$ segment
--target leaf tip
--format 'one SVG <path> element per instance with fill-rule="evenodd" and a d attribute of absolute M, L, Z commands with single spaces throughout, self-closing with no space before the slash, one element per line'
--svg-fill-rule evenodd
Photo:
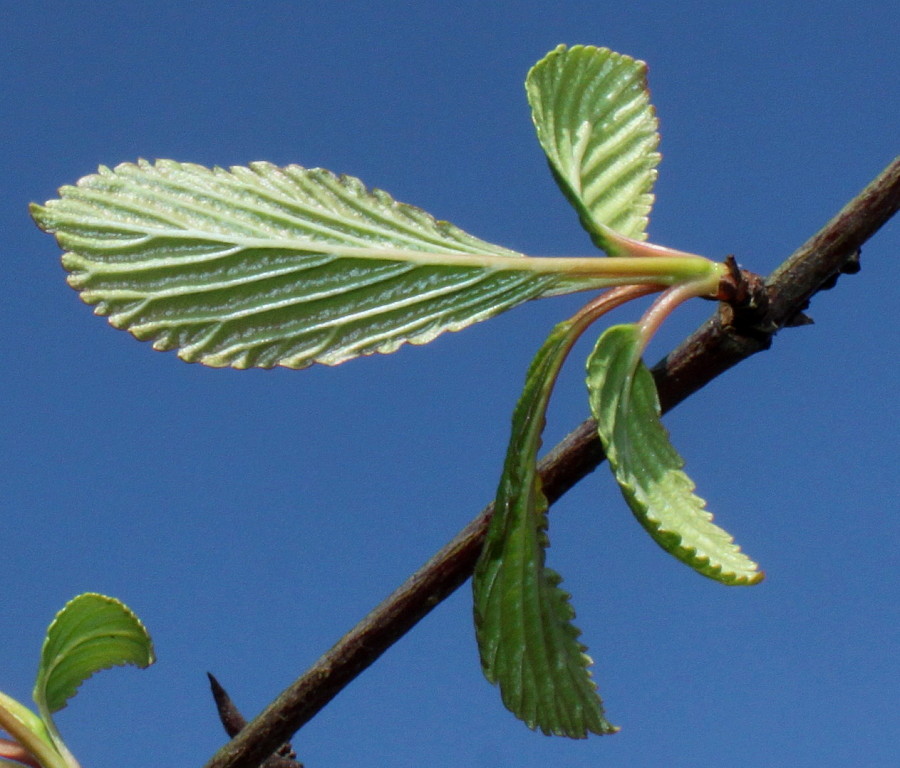
<path fill-rule="evenodd" d="M 765 580 L 767 575 L 765 571 L 759 570 L 758 572 L 747 580 L 747 585 L 752 586 L 760 583 Z"/>
<path fill-rule="evenodd" d="M 29 214 L 32 219 L 39 228 L 45 231 L 44 221 L 47 209 L 46 205 L 42 205 L 35 202 L 30 202 L 28 208 Z"/>

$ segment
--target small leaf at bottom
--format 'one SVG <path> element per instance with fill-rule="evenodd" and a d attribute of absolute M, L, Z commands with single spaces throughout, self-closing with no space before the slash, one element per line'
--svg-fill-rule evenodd
<path fill-rule="evenodd" d="M 573 323 L 559 323 L 538 353 L 529 370 L 523 393 L 514 413 L 512 435 L 486 541 L 473 578 L 476 629 L 483 668 L 488 681 L 499 684 L 504 704 L 531 728 L 540 728 L 543 732 L 583 739 L 589 733 L 609 733 L 618 730 L 604 719 L 602 703 L 587 667 L 592 663 L 579 639 L 580 632 L 571 622 L 575 615 L 566 592 L 559 588 L 560 575 L 545 567 L 547 501 L 541 489 L 535 463 L 550 392 L 572 340 Z"/>

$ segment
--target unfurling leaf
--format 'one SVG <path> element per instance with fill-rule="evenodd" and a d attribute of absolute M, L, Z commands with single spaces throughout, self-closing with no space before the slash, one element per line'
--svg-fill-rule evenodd
<path fill-rule="evenodd" d="M 44 643 L 34 693 L 35 701 L 44 715 L 61 710 L 75 693 L 82 682 L 98 671 L 115 666 L 129 664 L 144 668 L 154 662 L 152 642 L 144 626 L 131 610 L 117 599 L 94 593 L 85 593 L 71 600 L 56 616 L 49 628 Z"/>
<path fill-rule="evenodd" d="M 526 89 L 538 137 L 558 184 L 578 213 L 582 224 L 596 245 L 612 255 L 618 255 L 616 244 L 610 241 L 608 229 L 632 239 L 643 240 L 653 199 L 652 190 L 659 161 L 657 123 L 646 83 L 646 64 L 604 48 L 559 45 L 532 68 L 526 80 Z"/>
<path fill-rule="evenodd" d="M 660 407 L 653 377 L 643 363 L 634 359 L 642 341 L 637 325 L 619 325 L 604 331 L 587 363 L 587 380 L 591 407 L 606 455 L 626 500 L 636 517 L 661 547 L 702 574 L 721 582 L 734 585 L 755 584 L 765 576 L 740 549 L 729 534 L 712 522 L 712 514 L 705 509 L 705 501 L 693 494 L 694 484 L 682 470 L 684 462 L 672 445 L 660 420 Z"/>
<path fill-rule="evenodd" d="M 588 732 L 609 733 L 618 730 L 605 720 L 601 701 L 587 667 L 592 663 L 578 639 L 580 632 L 571 622 L 575 615 L 566 592 L 559 588 L 560 576 L 545 566 L 547 500 L 541 489 L 536 464 L 548 399 L 561 365 L 576 333 L 572 321 L 558 324 L 533 360 L 526 379 L 526 386 L 514 412 L 511 439 L 486 540 L 473 577 L 475 623 L 483 669 L 489 681 L 499 684 L 504 704 L 532 728 L 539 728 L 544 732 L 583 739 Z"/>
<path fill-rule="evenodd" d="M 177 349 L 182 359 L 218 367 L 304 367 L 316 362 L 334 365 L 361 355 L 392 352 L 406 342 L 420 344 L 488 318 L 529 299 L 599 287 L 606 282 L 567 271 L 566 259 L 530 258 L 476 238 L 412 206 L 398 203 L 383 191 L 366 189 L 358 179 L 315 169 L 259 163 L 227 170 L 169 161 L 142 162 L 100 171 L 60 190 L 60 198 L 31 209 L 37 224 L 58 238 L 71 285 L 116 327 L 126 329 L 159 349 Z"/>

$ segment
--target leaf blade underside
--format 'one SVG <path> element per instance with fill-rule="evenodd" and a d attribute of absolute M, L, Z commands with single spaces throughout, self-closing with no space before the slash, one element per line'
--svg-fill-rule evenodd
<path fill-rule="evenodd" d="M 226 170 L 170 161 L 142 162 L 103 169 L 60 191 L 60 198 L 31 209 L 38 226 L 57 236 L 71 285 L 112 324 L 161 349 L 177 349 L 180 358 L 217 367 L 304 367 L 316 362 L 334 365 L 361 355 L 392 352 L 405 343 L 424 344 L 444 331 L 455 331 L 534 298 L 596 287 L 596 280 L 531 268 L 538 261 L 481 240 L 414 207 L 397 202 L 381 190 L 367 190 L 359 180 L 316 169 L 258 163 Z"/>
<path fill-rule="evenodd" d="M 653 377 L 641 360 L 634 366 L 634 357 L 642 342 L 638 325 L 618 325 L 607 329 L 598 341 L 587 363 L 587 379 L 591 408 L 606 455 L 624 496 L 636 518 L 662 548 L 703 575 L 729 585 L 748 585 L 757 583 L 765 577 L 756 564 L 741 551 L 731 535 L 712 522 L 713 516 L 705 507 L 705 501 L 693 494 L 694 484 L 682 470 L 684 461 L 674 448 L 660 419 L 660 407 Z"/>
<path fill-rule="evenodd" d="M 554 177 L 596 245 L 611 255 L 617 255 L 618 250 L 607 234 L 607 229 L 636 240 L 645 240 L 649 213 L 654 199 L 652 188 L 657 176 L 656 167 L 659 163 L 657 122 L 646 82 L 646 63 L 604 48 L 560 45 L 530 69 L 526 81 L 526 90 L 539 141 L 546 155 Z"/>
<path fill-rule="evenodd" d="M 546 533 L 548 501 L 541 490 L 536 464 L 547 404 L 557 373 L 572 342 L 573 323 L 569 320 L 556 326 L 534 359 L 528 371 L 525 388 L 514 412 L 512 435 L 489 529 L 473 578 L 476 633 L 485 677 L 500 687 L 504 705 L 533 729 L 540 728 L 544 733 L 583 738 L 589 733 L 610 733 L 619 730 L 605 720 L 602 703 L 588 669 L 592 662 L 579 640 L 580 632 L 571 622 L 575 615 L 566 592 L 558 587 L 562 577 L 545 566 L 545 550 L 549 543 Z"/>
<path fill-rule="evenodd" d="M 48 629 L 44 643 L 33 697 L 43 714 L 56 712 L 63 708 L 84 681 L 98 671 L 115 666 L 130 664 L 143 669 L 153 663 L 155 658 L 152 642 L 143 624 L 129 608 L 116 599 L 94 593 L 86 593 L 73 598 L 56 616 Z"/>

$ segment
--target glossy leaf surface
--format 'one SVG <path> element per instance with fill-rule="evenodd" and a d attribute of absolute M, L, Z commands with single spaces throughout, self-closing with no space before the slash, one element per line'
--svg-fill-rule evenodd
<path fill-rule="evenodd" d="M 359 180 L 317 169 L 256 163 L 228 170 L 166 161 L 105 168 L 60 191 L 60 198 L 31 208 L 38 225 L 57 236 L 71 285 L 111 323 L 164 350 L 177 348 L 180 358 L 213 366 L 302 368 L 314 362 L 337 364 L 360 355 L 392 352 L 407 341 L 418 345 L 491 316 L 532 298 L 597 287 L 596 278 L 566 274 L 564 260 L 530 258 L 478 239 L 412 206 L 399 203 L 380 190 L 367 190 Z"/>
<path fill-rule="evenodd" d="M 532 728 L 539 728 L 545 733 L 581 738 L 589 732 L 606 733 L 618 730 L 604 719 L 602 704 L 588 669 L 591 662 L 578 638 L 581 632 L 571 623 L 575 615 L 566 592 L 559 588 L 560 576 L 545 566 L 546 535 L 548 502 L 541 489 L 536 464 L 547 404 L 558 371 L 573 340 L 573 323 L 558 324 L 531 363 L 525 387 L 514 413 L 511 439 L 486 540 L 473 579 L 476 630 L 485 677 L 500 686 L 504 704 Z"/>
<path fill-rule="evenodd" d="M 42 713 L 53 713 L 63 708 L 84 680 L 100 670 L 120 665 L 131 664 L 143 668 L 149 666 L 155 659 L 150 637 L 143 625 L 131 610 L 114 598 L 87 592 L 71 600 L 57 615 L 48 629 L 43 648 L 34 693 L 34 698 Z"/>
<path fill-rule="evenodd" d="M 650 210 L 654 199 L 651 191 L 657 175 L 656 167 L 659 163 L 657 123 L 646 83 L 646 64 L 604 48 L 560 45 L 534 66 L 528 74 L 526 88 L 538 137 L 556 179 L 566 196 L 576 209 L 583 225 L 597 246 L 615 256 L 619 251 L 605 233 L 607 228 L 632 239 L 644 240 Z"/>
<path fill-rule="evenodd" d="M 636 517 L 662 548 L 704 575 L 727 584 L 736 585 L 757 583 L 765 576 L 734 542 L 732 536 L 712 522 L 712 515 L 705 507 L 705 501 L 694 494 L 694 483 L 682 470 L 684 462 L 672 445 L 660 419 L 660 407 L 653 377 L 643 363 L 635 360 L 641 343 L 639 328 L 635 325 L 619 325 L 608 329 L 600 338 L 587 363 L 587 380 L 591 407 L 607 457 L 625 498 Z"/>

